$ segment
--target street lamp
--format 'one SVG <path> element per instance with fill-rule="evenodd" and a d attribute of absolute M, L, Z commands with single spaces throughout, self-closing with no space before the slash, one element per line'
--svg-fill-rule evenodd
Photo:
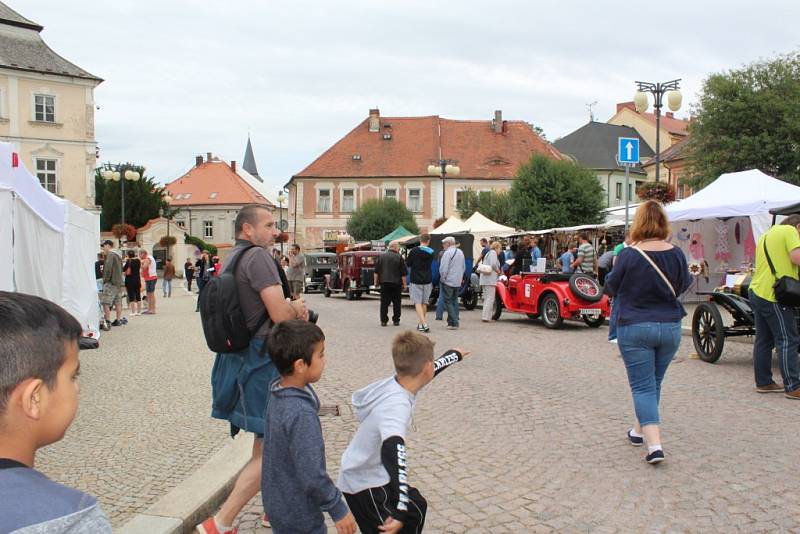
<path fill-rule="evenodd" d="M 431 160 L 431 164 L 427 168 L 427 174 L 430 176 L 440 176 L 442 179 L 442 216 L 446 218 L 446 195 L 445 180 L 447 175 L 449 174 L 454 177 L 458 177 L 460 174 L 460 169 L 457 165 L 457 160 L 440 159 L 438 160 Z"/>
<path fill-rule="evenodd" d="M 284 217 L 283 219 L 282 205 L 286 198 L 283 191 L 281 190 L 278 195 L 277 199 L 279 203 L 279 216 L 278 227 L 282 235 L 284 231 L 283 224 Z M 285 239 L 281 238 L 281 256 L 283 256 L 284 248 L 284 240 Z"/>
<path fill-rule="evenodd" d="M 679 83 L 682 79 L 676 79 L 671 81 L 660 83 L 642 82 L 636 81 L 637 87 L 637 91 L 634 97 L 634 102 L 637 112 L 642 113 L 646 111 L 648 107 L 648 102 L 647 93 L 653 94 L 654 100 L 654 108 L 656 119 L 656 132 L 655 169 L 656 183 L 660 178 L 660 123 L 661 109 L 663 105 L 663 96 L 667 93 L 667 103 L 670 110 L 674 112 L 680 109 L 682 101 L 682 96 L 679 90 Z"/>
<path fill-rule="evenodd" d="M 169 205 L 173 199 L 166 190 L 162 198 L 162 199 L 167 206 L 166 211 L 163 205 L 159 207 L 159 216 L 163 218 L 166 214 L 167 224 L 167 252 L 166 257 L 170 257 L 170 250 L 171 244 L 169 243 L 170 231 L 170 224 L 172 216 L 172 211 Z"/>
<path fill-rule="evenodd" d="M 112 170 L 109 166 L 106 170 L 102 171 L 101 176 L 107 181 L 121 182 L 121 223 L 125 225 L 125 182 L 129 180 L 135 182 L 139 180 L 141 176 L 140 173 L 124 166 L 118 166 L 116 170 Z"/>

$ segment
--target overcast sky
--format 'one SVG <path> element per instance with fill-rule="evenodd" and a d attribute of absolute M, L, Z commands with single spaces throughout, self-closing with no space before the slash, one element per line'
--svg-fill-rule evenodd
<path fill-rule="evenodd" d="M 383 116 L 435 115 L 455 119 L 492 119 L 494 109 L 502 109 L 505 119 L 527 121 L 543 128 L 550 141 L 565 135 L 589 121 L 586 104 L 596 101 L 595 118 L 605 122 L 615 111 L 615 102 L 633 99 L 634 80 L 665 81 L 681 77 L 685 104 L 678 116 L 687 115 L 706 75 L 800 48 L 800 2 L 792 0 L 635 2 L 574 0 L 505 1 L 437 0 L 354 1 L 190 0 L 2 0 L 24 16 L 44 26 L 43 38 L 55 51 L 105 81 L 95 90 L 97 138 L 102 161 L 136 161 L 164 183 L 178 177 L 194 163 L 194 155 L 210 151 L 227 160 L 242 160 L 249 131 L 260 173 L 275 191 L 366 117 L 370 107 L 379 107 Z"/>

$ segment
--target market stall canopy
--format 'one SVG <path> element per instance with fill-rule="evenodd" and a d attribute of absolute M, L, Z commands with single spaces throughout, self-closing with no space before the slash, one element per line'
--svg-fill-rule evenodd
<path fill-rule="evenodd" d="M 413 236 L 414 234 L 401 225 L 400 225 L 391 232 L 385 236 L 380 240 L 387 244 L 393 241 L 410 236 Z"/>
<path fill-rule="evenodd" d="M 468 227 L 468 231 L 478 237 L 492 237 L 515 232 L 514 228 L 497 223 L 486 217 L 477 211 L 463 223 Z"/>
<path fill-rule="evenodd" d="M 461 219 L 454 215 L 451 215 L 447 220 L 438 227 L 428 233 L 437 235 L 468 231 L 469 229 L 467 225 Z"/>
<path fill-rule="evenodd" d="M 788 183 L 769 176 L 758 170 L 750 170 L 724 174 L 707 186 L 686 199 L 667 205 L 665 208 L 670 221 L 696 220 L 708 218 L 719 218 L 749 216 L 767 214 L 772 209 L 800 202 L 800 188 Z"/>

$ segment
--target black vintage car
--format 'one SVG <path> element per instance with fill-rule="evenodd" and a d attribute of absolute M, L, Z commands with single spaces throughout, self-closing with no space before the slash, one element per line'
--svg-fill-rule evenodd
<path fill-rule="evenodd" d="M 305 276 L 304 293 L 308 293 L 312 291 L 322 292 L 324 290 L 326 281 L 326 275 L 330 275 L 332 270 L 336 268 L 337 262 L 337 258 L 335 253 L 320 252 L 322 253 L 311 252 L 305 254 Z"/>

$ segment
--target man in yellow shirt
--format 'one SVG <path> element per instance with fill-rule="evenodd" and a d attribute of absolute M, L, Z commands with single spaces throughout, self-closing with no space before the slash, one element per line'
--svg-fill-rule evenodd
<path fill-rule="evenodd" d="M 755 271 L 750 286 L 750 302 L 754 313 L 756 332 L 753 354 L 756 391 L 760 393 L 779 392 L 783 391 L 787 398 L 800 400 L 800 381 L 798 359 L 798 346 L 800 345 L 795 308 L 785 306 L 777 302 L 773 286 L 778 278 L 788 276 L 797 279 L 800 262 L 800 215 L 791 215 L 769 230 L 759 239 L 756 249 Z M 783 388 L 773 381 L 771 368 L 773 347 L 777 350 L 783 382 Z M 767 251 L 775 271 L 774 275 L 767 258 Z"/>

